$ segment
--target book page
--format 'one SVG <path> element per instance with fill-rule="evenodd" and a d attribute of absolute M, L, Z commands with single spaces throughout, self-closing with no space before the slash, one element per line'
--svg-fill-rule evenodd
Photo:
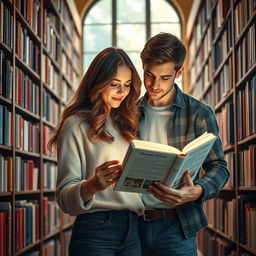
<path fill-rule="evenodd" d="M 180 170 L 179 170 L 174 183 L 173 183 L 169 185 L 175 187 L 173 188 L 178 188 L 184 184 L 184 180 L 183 176 L 186 170 L 189 170 L 190 174 L 192 180 L 194 180 L 204 161 L 213 145 L 215 141 L 216 137 L 215 138 L 215 139 L 210 142 L 207 143 L 200 146 L 189 152 L 185 158 L 185 159 L 180 167 Z"/>
<path fill-rule="evenodd" d="M 169 145 L 162 144 L 154 142 L 139 140 L 132 140 L 131 144 L 133 147 L 134 148 L 148 150 L 156 151 L 161 152 L 165 152 L 179 154 L 182 152 L 178 149 Z"/>
<path fill-rule="evenodd" d="M 210 133 L 204 133 L 204 134 L 195 139 L 188 144 L 183 148 L 182 153 L 186 154 L 187 153 L 195 148 L 200 146 L 201 145 L 206 143 L 211 140 L 215 139 L 217 137 L 214 134 Z"/>
<path fill-rule="evenodd" d="M 135 192 L 144 193 L 149 193 L 148 186 L 156 181 L 163 181 L 167 175 L 170 169 L 170 163 L 172 163 L 177 156 L 176 154 L 170 154 L 159 152 L 141 150 L 137 149 L 133 149 L 130 154 L 129 158 L 124 168 L 120 178 L 115 187 L 114 190 Z"/>

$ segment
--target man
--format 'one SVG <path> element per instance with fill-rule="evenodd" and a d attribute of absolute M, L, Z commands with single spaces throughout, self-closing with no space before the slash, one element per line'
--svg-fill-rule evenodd
<path fill-rule="evenodd" d="M 148 40 L 141 54 L 144 72 L 144 83 L 147 92 L 140 102 L 141 116 L 141 121 L 139 135 L 140 139 L 171 145 L 177 148 L 181 149 L 192 140 L 206 132 L 211 132 L 217 135 L 217 139 L 202 166 L 205 171 L 204 176 L 192 181 L 189 175 L 189 170 L 185 173 L 184 178 L 186 182 L 185 186 L 179 189 L 172 189 L 164 185 L 157 182 L 151 187 L 152 195 L 143 193 L 142 198 L 146 208 L 144 216 L 139 219 L 143 250 L 143 255 L 152 255 L 156 256 L 161 255 L 183 256 L 187 255 L 192 256 L 197 255 L 196 237 L 196 233 L 207 225 L 207 219 L 203 211 L 202 206 L 203 202 L 212 198 L 216 197 L 221 188 L 225 185 L 229 177 L 229 173 L 226 167 L 221 141 L 218 136 L 218 126 L 214 113 L 211 108 L 207 105 L 182 92 L 174 82 L 176 78 L 180 77 L 184 69 L 183 65 L 186 54 L 186 49 L 180 40 L 171 34 L 167 33 L 161 33 Z"/>

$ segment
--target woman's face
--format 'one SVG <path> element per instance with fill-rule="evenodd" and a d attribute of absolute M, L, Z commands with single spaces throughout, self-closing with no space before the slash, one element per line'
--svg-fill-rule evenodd
<path fill-rule="evenodd" d="M 132 81 L 132 72 L 130 68 L 125 66 L 118 66 L 116 75 L 113 78 L 109 85 L 108 84 L 102 93 L 102 95 L 104 102 L 109 106 L 110 110 L 112 108 L 118 108 L 123 100 L 124 100 L 129 93 L 130 92 L 130 88 Z"/>

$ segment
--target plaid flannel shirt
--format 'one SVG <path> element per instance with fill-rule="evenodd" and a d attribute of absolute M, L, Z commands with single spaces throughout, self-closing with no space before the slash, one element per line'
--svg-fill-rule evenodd
<path fill-rule="evenodd" d="M 198 200 L 176 207 L 177 213 L 180 220 L 185 237 L 187 238 L 194 235 L 208 224 L 207 218 L 203 210 L 203 202 L 217 196 L 219 192 L 227 182 L 229 177 L 229 172 L 227 168 L 227 164 L 225 160 L 221 141 L 218 135 L 219 129 L 215 115 L 211 107 L 182 92 L 175 83 L 176 93 L 176 97 L 174 103 L 170 106 L 171 116 L 168 125 L 167 132 L 168 144 L 181 150 L 186 145 L 193 140 L 207 131 L 217 135 L 217 138 L 212 148 L 202 166 L 205 172 L 203 176 L 194 180 L 194 184 L 198 184 L 202 186 L 203 190 L 203 194 Z M 144 117 L 144 114 L 147 102 L 147 93 L 140 101 L 139 105 L 141 112 L 141 121 Z"/>

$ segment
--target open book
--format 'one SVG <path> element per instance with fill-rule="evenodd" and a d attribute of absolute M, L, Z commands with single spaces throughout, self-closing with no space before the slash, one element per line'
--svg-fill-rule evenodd
<path fill-rule="evenodd" d="M 194 180 L 204 161 L 212 147 L 215 141 L 216 137 L 213 133 L 205 133 L 204 134 L 195 139 L 185 146 L 182 151 L 181 151 L 176 148 L 171 146 L 148 141 L 136 140 L 131 141 L 127 152 L 124 158 L 123 165 L 124 167 L 121 175 L 118 181 L 114 186 L 114 190 L 118 191 L 122 191 L 144 193 L 149 193 L 148 186 L 156 181 L 158 181 L 172 188 L 180 188 L 185 182 L 183 176 L 186 170 L 190 171 L 191 180 Z"/>

